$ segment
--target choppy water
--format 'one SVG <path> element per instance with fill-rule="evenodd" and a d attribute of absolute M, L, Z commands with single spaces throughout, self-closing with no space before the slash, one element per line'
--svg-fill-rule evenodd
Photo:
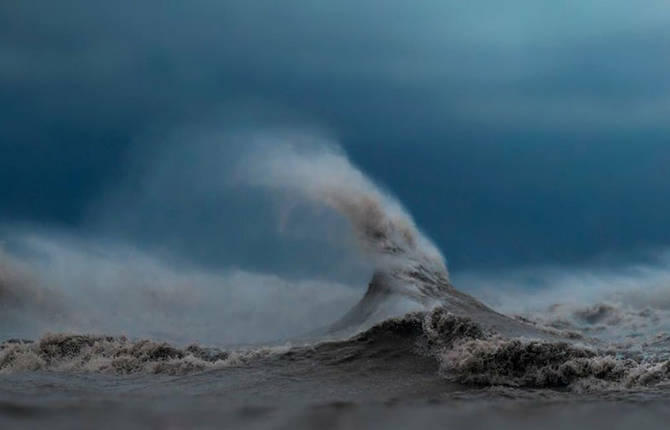
<path fill-rule="evenodd" d="M 275 427 L 294 428 L 306 427 L 349 428 L 373 426 L 396 428 L 418 425 L 437 427 L 448 423 L 478 428 L 495 424 L 504 428 L 558 428 L 569 425 L 627 428 L 635 421 L 662 428 L 670 412 L 667 402 L 670 398 L 670 344 L 668 336 L 616 342 L 600 340 L 575 330 L 560 330 L 524 319 L 510 318 L 494 311 L 450 286 L 445 279 L 405 273 L 416 278 L 415 282 L 434 283 L 427 291 L 442 304 L 429 310 L 383 320 L 360 332 L 360 325 L 347 326 L 346 322 L 360 323 L 378 307 L 397 297 L 381 284 L 391 278 L 377 273 L 363 301 L 333 327 L 292 343 L 225 350 L 194 345 L 179 347 L 156 341 L 109 336 L 50 334 L 34 341 L 14 339 L 3 342 L 0 351 L 0 424 L 34 428 L 143 427 L 168 428 Z"/>
<path fill-rule="evenodd" d="M 328 153 L 310 157 L 276 154 L 261 163 L 267 186 L 278 186 L 338 211 L 348 219 L 362 248 L 376 269 L 362 300 L 327 328 L 307 323 L 301 337 L 240 347 L 175 344 L 108 333 L 103 335 L 52 333 L 33 339 L 8 339 L 7 331 L 0 332 L 0 427 L 49 428 L 365 428 L 442 428 L 446 427 L 499 428 L 666 428 L 670 412 L 670 344 L 668 306 L 653 306 L 658 297 L 669 297 L 667 288 L 656 289 L 653 301 L 637 299 L 638 307 L 611 301 L 565 305 L 555 304 L 524 313 L 523 317 L 500 313 L 451 285 L 442 255 L 418 230 L 407 213 L 338 154 Z M 45 287 L 29 275 L 36 271 L 0 254 L 0 321 L 20 331 L 22 322 L 39 320 L 47 327 L 57 327 L 73 316 L 90 323 L 120 317 L 104 307 L 110 297 L 133 312 L 130 323 L 149 321 L 140 314 L 152 308 L 120 301 L 117 287 L 97 293 L 95 302 L 75 301 L 77 295 L 93 294 L 84 288 L 68 295 Z M 169 310 L 161 321 L 177 326 L 177 317 L 170 319 L 186 296 L 174 288 L 168 301 L 157 293 L 151 300 Z M 224 323 L 216 319 L 207 329 L 220 331 Z M 192 311 L 209 307 L 202 301 Z"/>

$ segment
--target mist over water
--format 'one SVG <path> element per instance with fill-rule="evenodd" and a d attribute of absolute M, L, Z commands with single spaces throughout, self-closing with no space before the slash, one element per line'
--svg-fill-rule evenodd
<path fill-rule="evenodd" d="M 94 227 L 81 234 L 45 228 L 5 226 L 0 265 L 0 304 L 3 308 L 4 337 L 20 336 L 34 338 L 46 331 L 114 333 L 157 338 L 184 343 L 195 341 L 217 344 L 265 342 L 303 335 L 335 321 L 362 296 L 365 284 L 375 272 L 376 288 L 391 291 L 395 303 L 359 319 L 367 324 L 414 309 L 428 309 L 444 299 L 440 285 L 449 285 L 449 275 L 442 254 L 420 230 L 402 204 L 352 164 L 337 143 L 314 132 L 271 130 L 263 132 L 192 135 L 208 144 L 194 144 L 183 131 L 161 152 L 141 169 L 142 176 L 108 191 L 92 212 L 99 221 L 88 221 Z M 668 259 L 666 253 L 653 263 L 615 269 L 540 268 L 493 273 L 457 273 L 458 285 L 484 300 L 498 311 L 525 317 L 557 329 L 584 330 L 616 339 L 668 331 Z M 190 204 L 206 206 L 215 201 L 226 198 L 231 208 L 236 204 L 235 193 L 267 201 L 262 210 L 266 221 L 282 241 L 307 232 L 318 253 L 287 255 L 284 248 L 276 250 L 299 268 L 320 260 L 316 267 L 332 265 L 345 275 L 338 279 L 308 275 L 290 276 L 240 268 L 203 266 L 172 252 L 175 242 L 155 242 L 149 247 L 129 237 L 128 221 L 161 224 L 165 237 L 179 236 L 188 241 L 189 233 L 179 223 L 199 224 L 190 212 L 172 226 L 164 223 L 173 209 L 165 203 L 173 195 L 179 205 L 188 194 Z M 212 176 L 213 170 L 190 174 L 189 162 L 200 164 L 205 156 L 214 168 L 220 158 L 223 170 Z M 165 173 L 176 170 L 186 173 L 178 188 Z M 352 282 L 345 273 L 363 273 L 362 280 Z M 140 181 L 143 193 L 133 192 L 128 184 Z M 225 215 L 210 226 L 216 234 L 216 222 L 231 223 Z M 268 225 L 256 225 L 256 229 L 267 232 Z M 120 214 L 115 223 L 109 222 L 115 212 Z M 221 249 L 229 246 L 222 237 Z M 153 215 L 162 209 L 161 219 Z M 225 145 L 235 142 L 232 150 Z"/>
<path fill-rule="evenodd" d="M 113 333 L 156 338 L 181 343 L 197 341 L 214 345 L 279 340 L 306 332 L 311 324 L 318 326 L 326 325 L 354 302 L 358 294 L 352 287 L 334 282 L 315 280 L 287 280 L 277 276 L 234 269 L 216 271 L 165 262 L 130 246 L 82 242 L 77 239 L 41 237 L 18 237 L 15 242 L 37 256 L 3 259 L 3 282 L 7 284 L 10 301 L 2 303 L 9 313 L 4 313 L 4 337 L 35 337 L 46 331 L 64 331 L 82 333 Z M 18 318 L 12 322 L 11 314 Z"/>
<path fill-rule="evenodd" d="M 188 396 L 204 391 L 218 393 L 232 410 L 246 404 L 299 404 L 319 398 L 330 402 L 345 398 L 357 402 L 383 401 L 390 395 L 408 402 L 420 398 L 481 395 L 497 401 L 501 388 L 506 398 L 540 401 L 561 392 L 564 400 L 603 399 L 615 394 L 626 398 L 665 399 L 670 378 L 670 270 L 666 253 L 650 264 L 613 268 L 538 268 L 494 273 L 455 272 L 456 282 L 483 302 L 453 287 L 442 252 L 422 233 L 407 208 L 355 166 L 335 141 L 303 132 L 245 133 L 234 135 L 249 145 L 243 150 L 201 144 L 190 150 L 175 143 L 131 175 L 117 190 L 109 190 L 90 212 L 87 229 L 63 231 L 53 228 L 5 225 L 0 257 L 0 319 L 3 329 L 0 347 L 0 374 L 25 390 L 41 390 L 26 374 L 57 378 L 70 391 L 98 390 L 111 395 L 131 389 L 141 400 L 164 378 Z M 273 227 L 253 224 L 252 228 L 291 242 L 296 234 L 313 248 L 290 254 L 270 246 L 256 260 L 276 252 L 296 266 L 315 264 L 311 271 L 287 274 L 227 264 L 206 264 L 179 252 L 197 245 L 198 209 L 223 201 L 230 209 L 244 200 L 262 201 L 257 216 Z M 231 218 L 215 210 L 210 215 L 212 234 Z M 319 274 L 314 268 L 329 266 L 340 275 Z M 204 158 L 210 157 L 208 169 L 190 170 Z M 143 224 L 152 232 L 133 236 Z M 362 271 L 365 281 L 352 282 Z M 222 236 L 220 247 L 230 246 Z M 187 174 L 175 180 L 176 171 Z"/>
<path fill-rule="evenodd" d="M 670 4 L 667 0 L 566 2 L 365 1 L 196 0 L 188 2 L 5 1 L 0 7 L 0 429 L 147 428 L 337 429 L 342 428 L 592 429 L 666 429 L 670 420 L 670 175 L 670 60 Z"/>
<path fill-rule="evenodd" d="M 501 312 L 530 318 L 558 328 L 571 328 L 597 336 L 619 341 L 629 341 L 636 338 L 659 336 L 670 333 L 670 259 L 667 251 L 661 251 L 644 263 L 618 264 L 574 267 L 549 266 L 530 268 L 521 268 L 493 273 L 458 273 L 457 283 Z"/>
<path fill-rule="evenodd" d="M 185 342 L 197 340 L 216 344 L 274 340 L 302 334 L 327 325 L 345 312 L 363 292 L 364 283 L 357 285 L 316 277 L 289 278 L 232 267 L 217 268 L 203 267 L 156 248 L 142 247 L 120 235 L 115 238 L 114 231 L 124 232 L 123 224 L 112 224 L 112 233 L 103 225 L 102 231 L 78 235 L 73 232 L 5 226 L 6 240 L 2 256 L 3 272 L 3 294 L 6 303 L 15 303 L 21 312 L 11 309 L 4 316 L 10 329 L 4 336 L 38 336 L 40 331 L 113 332 Z M 353 165 L 334 142 L 310 134 L 245 134 L 250 149 L 238 153 L 236 162 L 221 160 L 229 168 L 219 177 L 220 185 L 208 184 L 204 190 L 197 177 L 180 187 L 194 190 L 198 196 L 195 203 L 205 205 L 231 192 L 255 194 L 257 198 L 269 200 L 268 211 L 276 211 L 280 216 L 268 213 L 266 218 L 280 222 L 275 227 L 287 239 L 283 226 L 302 212 L 309 215 L 300 229 L 322 234 L 318 241 L 326 257 L 330 247 L 346 247 L 350 260 L 358 260 L 349 268 L 341 266 L 342 273 L 367 267 L 368 278 L 375 269 L 392 272 L 416 265 L 423 265 L 447 278 L 446 266 L 440 252 L 419 230 L 406 210 L 390 194 L 383 191 Z M 122 188 L 108 193 L 110 202 L 98 204 L 97 214 L 103 220 L 118 211 L 123 219 L 141 220 L 142 213 L 132 214 L 133 209 L 150 212 L 145 204 L 126 204 L 133 194 Z M 163 199 L 160 193 L 170 193 L 171 184 L 161 177 L 167 163 L 159 159 L 145 175 L 151 186 L 144 200 Z M 310 263 L 308 257 L 297 254 L 293 259 L 297 266 Z M 342 221 L 350 227 L 352 242 L 342 236 Z M 166 237 L 180 232 L 168 227 Z M 209 155 L 231 155 L 231 151 L 216 154 L 209 151 Z M 176 145 L 171 152 L 179 153 L 181 146 Z M 169 189 L 157 191 L 159 183 Z M 108 210 L 102 216 L 99 207 Z"/>

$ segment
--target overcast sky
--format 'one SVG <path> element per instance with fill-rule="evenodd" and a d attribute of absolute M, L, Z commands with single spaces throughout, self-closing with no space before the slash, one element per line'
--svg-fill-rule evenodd
<path fill-rule="evenodd" d="M 327 137 L 340 144 L 355 164 L 405 205 L 425 233 L 443 250 L 452 271 L 544 264 L 578 264 L 603 257 L 633 259 L 670 243 L 670 54 L 670 3 L 664 0 L 631 1 L 382 1 L 350 0 L 90 2 L 92 1 L 5 1 L 0 6 L 0 221 L 9 225 L 20 223 L 113 236 L 181 255 L 203 264 L 287 273 L 341 269 L 328 263 L 343 251 L 320 235 L 324 231 L 281 233 L 271 199 L 229 186 L 221 173 L 233 168 L 250 131 L 286 136 L 298 130 Z"/>

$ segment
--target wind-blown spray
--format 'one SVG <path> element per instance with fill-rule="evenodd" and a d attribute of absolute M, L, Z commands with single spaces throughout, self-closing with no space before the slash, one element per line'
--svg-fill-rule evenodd
<path fill-rule="evenodd" d="M 296 198 L 334 210 L 345 217 L 356 236 L 359 246 L 370 258 L 374 266 L 374 274 L 367 293 L 361 302 L 332 327 L 337 330 L 381 319 L 408 307 L 431 307 L 446 300 L 475 304 L 469 296 L 456 291 L 450 284 L 446 265 L 440 252 L 418 228 L 410 215 L 395 198 L 385 192 L 353 165 L 338 146 L 329 141 L 296 139 L 298 143 L 261 138 L 257 148 L 241 167 L 245 179 L 250 184 L 269 188 L 282 193 L 289 198 Z"/>

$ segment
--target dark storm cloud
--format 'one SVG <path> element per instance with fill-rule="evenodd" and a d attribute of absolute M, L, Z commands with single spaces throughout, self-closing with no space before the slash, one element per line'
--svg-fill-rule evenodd
<path fill-rule="evenodd" d="M 136 203 L 134 221 L 120 229 L 129 234 L 164 238 L 169 228 L 182 238 L 175 247 L 241 265 L 273 264 L 267 241 L 276 246 L 286 238 L 249 240 L 251 236 L 271 238 L 256 203 L 230 199 L 222 203 L 166 198 L 192 195 L 188 183 L 196 183 L 203 156 L 187 157 L 189 135 L 180 145 L 162 146 L 173 141 L 181 124 L 201 125 L 214 135 L 236 128 L 313 125 L 335 136 L 364 171 L 396 193 L 456 268 L 497 263 L 581 259 L 605 252 L 666 245 L 670 237 L 664 223 L 670 213 L 666 167 L 670 157 L 668 119 L 670 112 L 669 8 L 665 1 L 648 2 L 644 8 L 625 2 L 515 2 L 203 1 L 187 2 L 14 2 L 0 5 L 0 217 L 5 220 L 62 223 L 78 228 L 100 215 L 102 199 L 149 167 L 140 148 L 151 146 L 161 160 L 178 160 L 173 175 L 183 178 L 181 191 L 158 193 L 158 203 L 174 207 L 176 216 L 149 216 L 157 205 Z M 222 160 L 230 160 L 240 145 L 223 140 Z"/>

